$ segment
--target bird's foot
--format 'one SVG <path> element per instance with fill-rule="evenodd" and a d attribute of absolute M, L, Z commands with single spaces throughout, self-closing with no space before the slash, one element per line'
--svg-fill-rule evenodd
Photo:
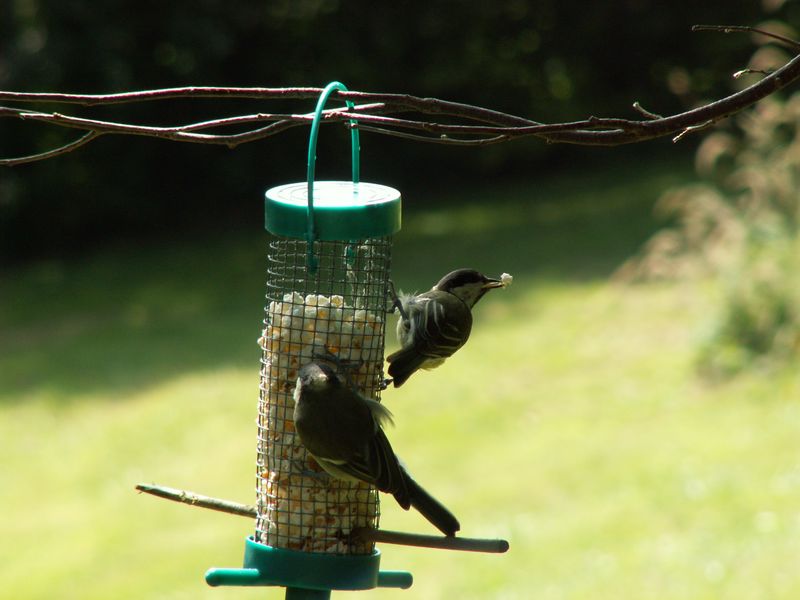
<path fill-rule="evenodd" d="M 390 296 L 392 300 L 391 311 L 389 312 L 394 312 L 395 310 L 399 313 L 402 320 L 408 322 L 408 316 L 402 305 L 402 303 L 396 291 L 393 281 L 390 279 L 388 280 L 389 286 L 388 290 Z"/>

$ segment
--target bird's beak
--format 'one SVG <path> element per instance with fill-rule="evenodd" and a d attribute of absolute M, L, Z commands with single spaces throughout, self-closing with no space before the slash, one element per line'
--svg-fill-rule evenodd
<path fill-rule="evenodd" d="M 487 278 L 487 281 L 482 285 L 482 289 L 491 289 L 495 288 L 504 287 L 504 283 L 500 280 L 496 279 Z"/>

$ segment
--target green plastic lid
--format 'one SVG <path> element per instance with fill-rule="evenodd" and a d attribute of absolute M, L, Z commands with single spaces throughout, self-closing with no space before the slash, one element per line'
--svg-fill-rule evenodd
<path fill-rule="evenodd" d="M 395 233 L 401 229 L 401 196 L 399 190 L 379 184 L 345 181 L 314 181 L 313 186 L 313 206 L 309 207 L 308 182 L 293 183 L 270 188 L 265 195 L 265 227 L 271 233 L 282 236 L 302 239 L 307 238 L 309 218 L 309 211 L 313 211 L 315 239 L 324 240 L 348 240 L 387 236 Z"/>

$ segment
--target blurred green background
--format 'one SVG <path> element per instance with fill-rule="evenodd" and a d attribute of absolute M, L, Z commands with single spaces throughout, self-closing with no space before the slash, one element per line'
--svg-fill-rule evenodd
<path fill-rule="evenodd" d="M 617 599 L 796 598 L 800 593 L 800 453 L 800 374 L 790 325 L 800 323 L 795 300 L 797 274 L 797 208 L 741 176 L 769 171 L 768 179 L 791 191 L 798 151 L 796 99 L 781 99 L 720 131 L 733 140 L 718 169 L 694 171 L 709 151 L 699 137 L 673 145 L 667 140 L 621 149 L 583 149 L 528 141 L 481 149 L 456 149 L 362 135 L 363 178 L 398 187 L 404 194 L 404 226 L 395 239 L 393 278 L 403 289 L 427 289 L 446 270 L 461 266 L 516 276 L 514 285 L 479 304 L 471 342 L 444 366 L 383 395 L 397 422 L 389 438 L 420 480 L 461 518 L 464 535 L 508 538 L 509 554 L 489 556 L 383 546 L 383 568 L 412 570 L 416 584 L 408 591 L 379 590 L 333 597 Z M 0 589 L 11 598 L 281 598 L 278 589 L 208 589 L 201 576 L 209 566 L 238 566 L 252 522 L 135 494 L 136 482 L 154 482 L 248 503 L 254 501 L 255 417 L 267 243 L 261 220 L 264 189 L 304 178 L 305 129 L 232 150 L 109 136 L 66 157 L 0 172 Z M 0 5 L 0 89 L 96 93 L 184 85 L 318 86 L 337 78 L 356 90 L 412 93 L 474 103 L 546 121 L 629 114 L 632 100 L 666 114 L 730 92 L 730 73 L 747 65 L 755 51 L 749 37 L 688 33 L 693 23 L 798 23 L 800 7 L 794 2 L 713 6 L 640 0 L 593 6 L 542 0 L 376 6 L 362 1 L 113 3 L 12 1 Z M 685 240 L 698 222 L 756 224 L 725 248 L 735 267 L 675 269 L 658 278 L 664 257 L 652 243 L 669 230 Z M 271 104 L 207 101 L 109 108 L 91 112 L 110 119 L 171 123 L 274 108 Z M 0 155 L 40 151 L 71 138 L 67 132 L 0 121 Z M 343 177 L 348 171 L 347 132 L 325 127 L 320 138 L 319 177 Z M 682 203 L 667 221 L 652 210 L 700 179 L 722 199 L 717 203 Z M 390 529 L 428 531 L 427 523 L 386 499 L 381 524 Z M 745 339 L 758 327 L 759 339 L 780 339 L 788 354 L 773 362 L 752 358 Z M 709 378 L 702 368 L 709 356 L 728 366 L 732 343 L 738 367 Z M 708 235 L 686 248 L 689 265 L 705 265 Z M 310 106 L 288 103 L 281 110 L 308 111 Z M 744 331 L 734 344 L 731 323 Z"/>

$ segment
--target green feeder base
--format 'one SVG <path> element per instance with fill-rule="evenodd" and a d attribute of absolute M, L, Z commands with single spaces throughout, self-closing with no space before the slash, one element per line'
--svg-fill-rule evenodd
<path fill-rule="evenodd" d="M 376 550 L 370 555 L 342 555 L 301 552 L 272 547 L 255 542 L 250 536 L 246 542 L 243 568 L 211 568 L 205 574 L 206 582 L 211 586 L 281 586 L 287 588 L 286 600 L 317 599 L 322 600 L 330 597 L 331 590 L 365 590 L 377 587 L 408 588 L 414 583 L 411 573 L 403 571 L 379 571 L 380 551 Z"/>

